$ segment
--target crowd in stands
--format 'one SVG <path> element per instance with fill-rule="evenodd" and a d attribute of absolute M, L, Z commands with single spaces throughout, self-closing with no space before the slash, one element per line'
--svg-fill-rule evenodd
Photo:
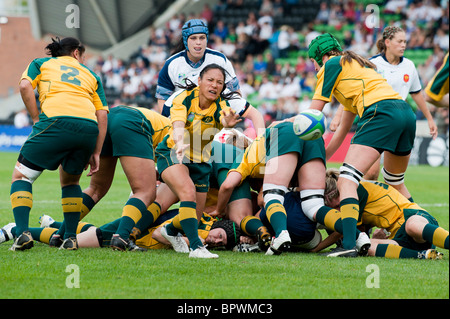
<path fill-rule="evenodd" d="M 267 0 L 222 0 L 212 7 L 206 3 L 201 12 L 187 14 L 183 13 L 176 14 L 161 28 L 151 28 L 148 42 L 143 45 L 126 61 L 110 56 L 104 58 L 99 56 L 92 67 L 102 78 L 111 107 L 118 104 L 135 104 L 151 108 L 157 103 L 154 96 L 159 71 L 167 58 L 172 54 L 175 46 L 180 40 L 182 23 L 192 18 L 205 19 L 210 31 L 208 46 L 222 52 L 232 61 L 239 80 L 242 95 L 263 113 L 267 123 L 289 117 L 309 107 L 316 82 L 316 74 L 312 62 L 308 59 L 307 50 L 310 41 L 320 33 L 331 32 L 338 37 L 344 50 L 352 50 L 366 57 L 377 54 L 375 42 L 387 25 L 400 25 L 406 32 L 408 44 L 405 55 L 415 62 L 424 87 L 441 63 L 445 54 L 449 49 L 449 15 L 448 0 Z M 330 121 L 338 105 L 332 102 L 324 111 Z M 448 116 L 433 110 L 444 123 L 444 135 L 448 130 Z"/>

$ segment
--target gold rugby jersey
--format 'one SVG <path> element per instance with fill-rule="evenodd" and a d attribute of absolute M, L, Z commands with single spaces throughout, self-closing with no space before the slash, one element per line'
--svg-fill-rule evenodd
<path fill-rule="evenodd" d="M 31 62 L 23 73 L 21 79 L 26 79 L 31 82 L 33 88 L 38 88 L 39 98 L 42 113 L 49 117 L 67 116 L 72 117 L 77 117 L 97 121 L 95 113 L 98 110 L 108 110 L 107 104 L 102 84 L 100 78 L 93 72 L 74 58 L 70 56 L 60 56 L 35 59 Z"/>
<path fill-rule="evenodd" d="M 449 93 L 449 54 L 448 51 L 444 58 L 444 60 L 441 66 L 437 71 L 433 77 L 428 83 L 424 91 L 432 98 L 437 101 L 442 100 L 443 96 Z"/>
<path fill-rule="evenodd" d="M 424 210 L 418 205 L 410 201 L 394 188 L 384 183 L 369 181 L 361 181 L 358 187 L 358 193 L 360 212 L 358 224 L 364 224 L 384 228 L 392 234 L 388 237 L 392 239 L 397 231 L 405 221 L 404 214 L 404 209 Z"/>
<path fill-rule="evenodd" d="M 221 121 L 223 116 L 221 112 L 225 111 L 230 112 L 229 102 L 220 98 L 215 101 L 206 109 L 202 110 L 199 106 L 199 88 L 197 87 L 191 90 L 184 90 L 175 97 L 170 112 L 171 123 L 177 121 L 181 121 L 185 123 L 185 129 L 184 144 L 190 144 L 188 156 L 191 161 L 197 162 L 207 162 L 210 156 L 211 145 L 209 144 L 213 139 L 215 134 L 219 132 L 223 127 Z M 173 129 L 169 129 L 170 136 L 167 141 L 167 146 L 173 148 L 175 144 L 173 140 Z"/>
<path fill-rule="evenodd" d="M 344 110 L 357 114 L 361 117 L 366 107 L 382 100 L 395 99 L 402 99 L 400 95 L 390 86 L 384 78 L 373 69 L 367 67 L 363 67 L 356 61 L 348 62 L 341 66 L 340 63 L 342 56 L 332 56 L 319 71 L 317 75 L 318 79 L 313 99 L 321 100 L 326 102 L 330 102 L 333 95 L 344 106 Z"/>
<path fill-rule="evenodd" d="M 262 179 L 264 178 L 266 155 L 266 148 L 265 144 L 266 140 L 265 134 L 262 134 L 255 139 L 246 149 L 242 156 L 239 156 L 233 164 L 229 172 L 235 171 L 241 174 L 241 183 L 248 177 Z"/>

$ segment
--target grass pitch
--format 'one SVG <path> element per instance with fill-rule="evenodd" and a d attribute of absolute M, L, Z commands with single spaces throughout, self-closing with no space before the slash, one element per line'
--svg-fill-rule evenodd
<path fill-rule="evenodd" d="M 123 253 L 106 249 L 80 249 L 74 252 L 58 251 L 38 242 L 31 250 L 24 252 L 9 251 L 12 242 L 0 244 L 0 298 L 5 299 L 15 298 L 40 299 L 56 298 L 61 299 L 176 299 L 178 303 L 188 299 L 241 299 L 241 303 L 248 299 L 361 299 L 449 299 L 449 252 L 441 249 L 445 258 L 439 261 L 421 260 L 395 260 L 379 258 L 326 258 L 315 254 L 297 253 L 286 253 L 280 256 L 267 256 L 255 253 L 238 253 L 219 251 L 219 260 L 194 260 L 170 250 L 151 251 L 144 253 Z M 406 175 L 406 183 L 416 202 L 429 211 L 445 229 L 449 229 L 449 167 L 410 166 Z M 58 172 L 45 171 L 34 184 L 33 190 L 34 204 L 30 218 L 30 227 L 38 227 L 38 217 L 45 212 L 58 220 L 62 218 Z M 122 208 L 130 192 L 124 173 L 118 165 L 113 185 L 107 195 L 84 220 L 98 226 L 120 217 Z M 17 157 L 16 153 L 0 153 L 0 226 L 14 221 L 9 199 L 11 174 Z M 89 179 L 83 175 L 81 183 L 82 189 L 88 185 Z"/>

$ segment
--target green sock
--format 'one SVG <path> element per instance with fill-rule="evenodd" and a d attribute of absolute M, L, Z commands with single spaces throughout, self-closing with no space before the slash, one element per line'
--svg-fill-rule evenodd
<path fill-rule="evenodd" d="M 103 241 L 102 242 L 102 247 L 106 247 L 110 245 L 110 243 L 112 236 L 116 233 L 120 223 L 121 223 L 122 218 L 119 218 L 109 223 L 103 225 L 99 227 L 100 232 L 102 236 Z"/>
<path fill-rule="evenodd" d="M 198 222 L 196 212 L 196 202 L 184 201 L 180 202 L 179 215 L 179 222 L 183 230 L 189 241 L 189 245 L 192 250 L 196 249 L 203 246 L 198 234 Z"/>
<path fill-rule="evenodd" d="M 168 224 L 167 223 L 165 227 L 166 227 L 167 234 L 171 236 L 176 236 L 179 232 L 180 234 L 180 230 L 173 225 L 173 222 L 172 222 Z"/>
<path fill-rule="evenodd" d="M 342 225 L 341 213 L 337 210 L 330 208 L 326 206 L 322 206 L 318 211 L 316 214 L 316 220 L 319 224 L 323 225 L 329 229 L 333 231 L 336 231 L 342 234 L 343 230 Z"/>
<path fill-rule="evenodd" d="M 359 215 L 359 201 L 355 198 L 348 198 L 340 201 L 340 207 L 342 222 L 342 229 L 343 239 L 342 243 L 344 249 L 351 249 L 355 247 L 356 243 L 356 238 L 357 222 Z"/>
<path fill-rule="evenodd" d="M 44 243 L 48 244 L 51 237 L 57 230 L 56 228 L 52 228 L 48 227 L 49 228 L 29 228 L 29 230 L 34 240 Z"/>
<path fill-rule="evenodd" d="M 382 257 L 395 259 L 404 258 L 423 258 L 423 256 L 420 251 L 410 249 L 402 247 L 397 245 L 391 244 L 378 244 L 375 252 L 375 256 L 378 257 Z"/>
<path fill-rule="evenodd" d="M 55 221 L 49 225 L 49 227 L 58 229 L 59 230 L 62 226 L 63 228 L 64 223 L 63 222 L 59 222 Z"/>
<path fill-rule="evenodd" d="M 61 222 L 59 222 L 59 227 L 56 227 L 57 225 L 58 224 L 54 225 L 56 229 L 57 228 L 58 228 L 58 232 L 57 230 L 56 234 L 62 237 L 64 236 L 65 232 L 65 222 L 64 220 Z"/>
<path fill-rule="evenodd" d="M 82 191 L 80 185 L 70 185 L 62 188 L 62 207 L 64 215 L 65 230 L 64 235 L 64 239 L 71 237 L 76 237 L 76 232 L 79 220 L 80 220 L 80 215 L 82 203 Z"/>
<path fill-rule="evenodd" d="M 28 230 L 29 226 L 29 216 L 33 203 L 32 188 L 32 184 L 26 181 L 19 180 L 12 183 L 10 193 L 10 198 L 14 217 L 16 225 L 16 230 L 20 236 L 23 232 Z"/>
<path fill-rule="evenodd" d="M 160 215 L 161 207 L 159 203 L 155 202 L 154 201 L 147 209 L 144 213 L 141 218 L 136 224 L 136 228 L 138 228 L 141 232 L 149 228 L 153 223 Z"/>
<path fill-rule="evenodd" d="M 79 234 L 84 232 L 88 230 L 89 228 L 94 226 L 94 225 L 89 223 L 83 222 L 79 222 L 78 225 L 77 229 L 76 234 Z"/>
<path fill-rule="evenodd" d="M 422 233 L 422 237 L 428 242 L 438 247 L 446 249 L 449 249 L 449 232 L 442 228 L 437 225 L 430 224 L 426 224 L 424 228 Z"/>
<path fill-rule="evenodd" d="M 266 215 L 275 233 L 275 237 L 278 237 L 281 232 L 282 231 L 287 229 L 287 217 L 285 209 L 281 202 L 277 200 L 271 200 L 265 205 Z"/>
<path fill-rule="evenodd" d="M 136 198 L 130 198 L 127 202 L 123 209 L 122 218 L 116 233 L 123 239 L 128 239 L 133 228 L 136 224 L 142 217 L 147 211 L 147 207 L 140 199 Z"/>
<path fill-rule="evenodd" d="M 250 236 L 257 236 L 257 232 L 259 228 L 264 226 L 261 220 L 255 216 L 247 216 L 242 219 L 242 220 L 240 224 L 240 227 L 243 232 Z"/>
<path fill-rule="evenodd" d="M 342 223 L 341 214 L 338 210 L 332 209 L 326 206 L 322 206 L 318 211 L 316 215 L 316 221 L 331 230 L 343 234 L 343 227 Z M 355 238 L 356 240 L 361 232 L 361 231 L 357 229 L 356 228 Z"/>
<path fill-rule="evenodd" d="M 82 193 L 82 203 L 80 215 L 80 220 L 82 220 L 90 211 L 95 205 L 96 204 L 92 198 L 88 195 L 84 193 Z M 65 232 L 65 223 L 64 221 L 62 222 L 56 222 L 50 225 L 50 227 L 53 227 L 58 229 L 57 235 L 63 236 Z"/>
<path fill-rule="evenodd" d="M 90 196 L 84 193 L 82 195 L 82 207 L 80 216 L 80 220 L 81 220 L 92 210 L 96 203 L 94 201 Z"/>

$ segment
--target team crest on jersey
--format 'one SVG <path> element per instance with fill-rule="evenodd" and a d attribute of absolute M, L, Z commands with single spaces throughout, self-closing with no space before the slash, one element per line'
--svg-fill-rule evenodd
<path fill-rule="evenodd" d="M 408 74 L 404 74 L 404 82 L 407 83 L 408 82 L 410 77 L 409 76 Z"/>
<path fill-rule="evenodd" d="M 211 116 L 204 116 L 202 119 L 203 122 L 205 123 L 209 123 L 213 121 L 213 117 Z"/>

